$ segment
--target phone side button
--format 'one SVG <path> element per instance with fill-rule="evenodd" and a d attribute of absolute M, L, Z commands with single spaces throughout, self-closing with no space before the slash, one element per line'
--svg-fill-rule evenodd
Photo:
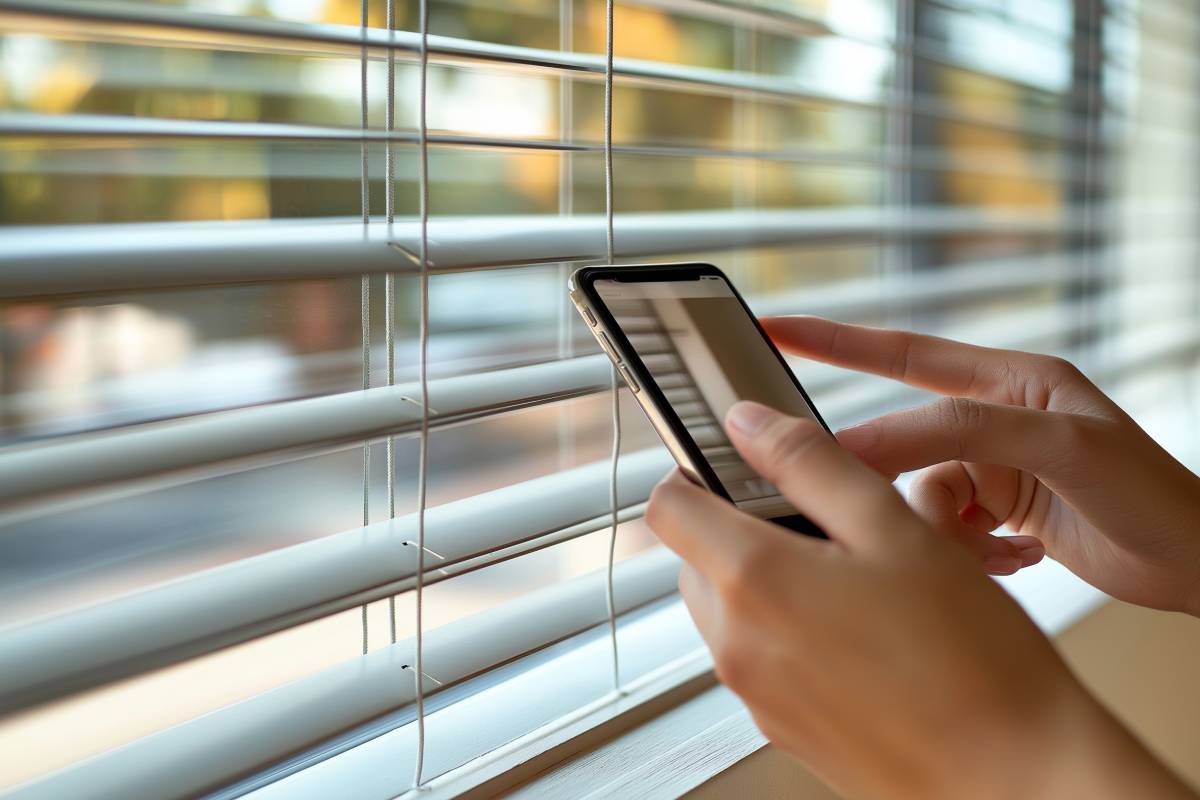
<path fill-rule="evenodd" d="M 623 362 L 618 362 L 617 367 L 619 372 L 633 393 L 637 393 L 640 391 L 640 387 L 637 382 L 633 377 L 631 373 Z"/>
<path fill-rule="evenodd" d="M 596 333 L 599 343 L 604 351 L 615 361 L 619 358 L 616 350 L 607 336 L 603 331 L 597 331 Z"/>
<path fill-rule="evenodd" d="M 584 306 L 578 306 L 590 327 L 596 327 L 597 323 L 596 319 L 588 308 Z"/>

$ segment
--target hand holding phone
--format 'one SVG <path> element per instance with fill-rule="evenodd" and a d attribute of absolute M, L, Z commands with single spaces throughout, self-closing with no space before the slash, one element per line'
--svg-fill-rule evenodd
<path fill-rule="evenodd" d="M 571 297 L 606 354 L 610 357 L 685 475 L 748 513 L 803 533 L 823 538 L 824 534 L 742 459 L 726 435 L 722 423 L 730 407 L 739 400 L 753 400 L 790 415 L 812 418 L 828 430 L 815 407 L 728 278 L 716 267 L 705 264 L 584 267 L 571 277 Z"/>

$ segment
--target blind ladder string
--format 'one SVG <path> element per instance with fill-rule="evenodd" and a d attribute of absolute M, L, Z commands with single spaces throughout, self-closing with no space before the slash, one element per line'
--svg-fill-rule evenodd
<path fill-rule="evenodd" d="M 427 93 L 428 65 L 428 0 L 419 0 L 420 60 L 418 87 L 418 159 L 420 256 L 419 299 L 420 304 L 418 353 L 421 415 L 418 462 L 417 553 L 418 564 L 415 587 L 415 658 L 417 749 L 413 780 L 414 788 L 421 789 L 424 766 L 426 741 L 423 648 L 423 627 L 428 469 L 429 407 L 428 362 L 429 316 L 429 269 L 428 246 L 429 196 Z"/>
<path fill-rule="evenodd" d="M 573 77 L 563 74 L 558 78 L 559 98 L 559 141 L 570 144 L 573 140 Z M 560 216 L 571 216 L 573 212 L 573 153 L 566 149 L 559 154 L 558 210 Z M 570 468 L 574 450 L 572 409 L 570 404 L 560 404 L 558 416 L 559 470 Z M 565 292 L 560 295 L 558 309 L 558 359 L 566 359 L 574 356 L 572 317 L 574 316 L 568 296 Z M 559 0 L 559 49 L 565 53 L 573 50 L 574 0 Z M 559 265 L 559 287 L 566 286 L 570 273 L 570 264 L 565 262 Z"/>
<path fill-rule="evenodd" d="M 361 210 L 364 238 L 370 222 L 369 169 L 367 133 L 369 125 L 368 62 L 367 33 L 369 21 L 368 12 L 368 0 L 360 0 L 361 30 L 363 40 L 360 59 L 360 95 L 362 139 L 361 146 Z M 371 346 L 370 325 L 370 276 L 364 273 L 361 278 L 360 295 L 360 310 L 362 346 L 362 387 L 364 391 L 370 389 Z M 370 458 L 371 446 L 369 440 L 362 445 L 362 523 L 365 528 L 370 523 Z M 365 602 L 361 607 L 361 652 L 365 656 L 369 650 L 369 631 L 368 606 Z"/>
<path fill-rule="evenodd" d="M 386 169 L 386 219 L 390 237 L 395 218 L 395 150 L 392 138 L 395 128 L 395 50 L 389 45 L 387 57 L 385 119 L 387 139 L 385 151 Z M 389 271 L 385 276 L 385 341 L 387 364 L 387 386 L 395 386 L 395 273 Z M 386 438 L 385 449 L 388 519 L 393 520 L 396 515 L 395 460 L 395 437 L 390 435 Z M 390 594 L 388 601 L 390 642 L 395 645 L 397 638 L 396 597 Z M 386 23 L 390 45 L 396 25 L 395 0 L 386 0 Z"/>
<path fill-rule="evenodd" d="M 1104 11 L 1102 3 L 1094 0 L 1087 7 L 1088 27 L 1084 32 L 1087 38 L 1087 55 L 1085 60 L 1086 82 L 1083 180 L 1085 248 L 1089 255 L 1084 261 L 1084 283 L 1087 298 L 1083 306 L 1084 324 L 1094 321 L 1087 316 L 1097 317 L 1098 303 L 1095 299 L 1095 270 L 1093 254 L 1098 250 L 1097 246 L 1099 242 L 1097 220 L 1094 203 L 1095 188 L 1093 182 L 1095 175 L 1096 140 L 1099 110 L 1098 105 L 1102 76 L 1095 73 L 1097 35 L 1096 26 L 1102 26 Z"/>
<path fill-rule="evenodd" d="M 612 364 L 610 371 L 612 427 L 613 433 L 609 485 L 611 512 L 611 524 L 606 573 L 606 597 L 612 660 L 612 679 L 614 691 L 620 692 L 620 677 L 616 611 L 614 591 L 614 566 L 619 517 L 618 472 L 621 442 L 620 385 L 616 367 Z M 614 0 L 606 0 L 606 41 L 604 95 L 604 158 L 606 253 L 607 263 L 612 264 L 615 260 L 614 230 L 612 121 Z"/>

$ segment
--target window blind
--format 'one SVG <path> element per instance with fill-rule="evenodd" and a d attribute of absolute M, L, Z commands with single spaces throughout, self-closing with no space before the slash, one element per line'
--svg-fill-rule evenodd
<path fill-rule="evenodd" d="M 428 5 L 428 166 L 421 161 L 419 3 L 366 2 L 0 0 L 0 608 L 0 747 L 0 788 L 20 797 L 239 795 L 462 703 L 533 664 L 553 675 L 554 655 L 590 645 L 608 623 L 609 367 L 567 305 L 563 284 L 572 267 L 605 259 L 605 5 L 587 0 L 439 0 Z M 758 313 L 814 313 L 1068 355 L 1158 433 L 1194 392 L 1197 361 L 1195 242 L 1197 17 L 1163 1 L 872 0 L 776 3 L 697 0 L 632 0 L 615 4 L 612 74 L 612 244 L 617 261 L 708 259 L 730 272 Z M 622 390 L 613 604 L 615 644 L 647 641 L 621 632 L 682 623 L 670 613 L 678 564 L 639 527 L 640 506 L 671 462 Z M 921 401 L 921 393 L 814 364 L 792 365 L 833 425 Z M 429 781 L 504 742 L 466 736 L 426 741 Z M 689 656 L 699 640 L 665 629 L 653 656 L 622 659 L 620 684 Z M 416 712 L 413 594 L 425 585 L 422 663 L 430 708 Z M 579 706 L 609 696 L 612 666 L 594 658 Z M 414 767 L 388 763 L 390 793 L 407 791 Z M 418 472 L 427 455 L 429 502 L 422 527 Z M 422 241 L 421 187 L 428 186 L 428 241 Z"/>

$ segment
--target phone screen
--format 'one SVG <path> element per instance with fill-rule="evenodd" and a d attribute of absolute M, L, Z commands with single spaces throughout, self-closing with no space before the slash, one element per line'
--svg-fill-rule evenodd
<path fill-rule="evenodd" d="M 729 497 L 742 510 L 767 519 L 797 514 L 796 509 L 767 481 L 742 460 L 724 432 L 723 421 L 729 408 L 738 400 L 753 400 L 791 415 L 820 421 L 725 279 L 714 275 L 692 280 L 629 282 L 599 279 L 593 283 L 596 294 L 610 312 L 633 349 L 713 469 Z"/>

